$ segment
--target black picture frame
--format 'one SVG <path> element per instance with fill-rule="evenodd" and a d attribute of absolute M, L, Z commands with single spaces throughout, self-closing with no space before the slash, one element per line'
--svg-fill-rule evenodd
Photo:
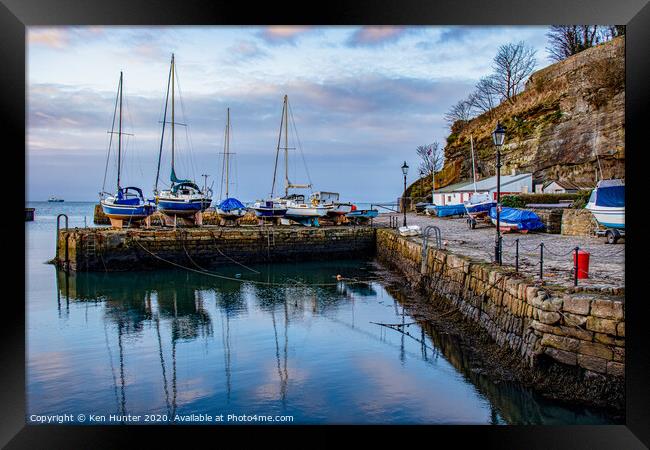
<path fill-rule="evenodd" d="M 645 125 L 648 121 L 650 66 L 650 6 L 646 0 L 619 2 L 608 0 L 551 0 L 527 2 L 504 0 L 487 3 L 478 0 L 444 1 L 329 1 L 321 4 L 261 3 L 255 6 L 242 2 L 211 1 L 133 0 L 2 0 L 0 7 L 0 88 L 2 92 L 3 171 L 15 179 L 14 186 L 24 185 L 25 167 L 25 52 L 25 28 L 37 25 L 223 25 L 297 24 L 386 25 L 535 25 L 587 23 L 626 25 L 626 167 L 626 201 L 629 206 L 626 222 L 626 327 L 628 348 L 626 352 L 626 424 L 607 426 L 518 426 L 352 427 L 381 437 L 386 431 L 397 432 L 410 442 L 416 432 L 432 442 L 445 438 L 464 443 L 470 440 L 483 447 L 514 448 L 646 448 L 650 446 L 649 389 L 650 362 L 647 327 L 648 302 L 644 299 L 642 238 L 644 210 L 635 207 L 636 192 L 643 192 L 644 150 Z M 0 388 L 3 412 L 0 421 L 0 444 L 10 448 L 113 448 L 132 445 L 134 430 L 147 439 L 169 439 L 170 428 L 137 426 L 109 427 L 25 425 L 25 309 L 19 295 L 6 294 L 4 299 L 6 316 L 0 326 L 2 361 L 0 368 Z M 0 225 L 7 240 L 17 247 L 24 243 L 24 226 L 18 221 L 26 198 L 21 194 L 10 196 L 12 218 Z M 171 432 L 193 434 L 192 443 L 202 438 L 214 439 L 227 431 L 247 440 L 252 435 L 249 427 L 216 428 L 203 426 L 176 426 Z M 4 245 L 3 262 L 5 280 L 25 280 L 23 250 L 10 251 Z M 314 431 L 338 444 L 328 427 L 264 427 L 265 431 L 278 432 Z"/>

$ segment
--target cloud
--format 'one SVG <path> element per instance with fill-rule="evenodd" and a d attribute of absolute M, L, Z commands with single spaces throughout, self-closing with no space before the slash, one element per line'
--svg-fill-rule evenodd
<path fill-rule="evenodd" d="M 382 46 L 386 44 L 396 42 L 406 34 L 409 29 L 405 27 L 393 26 L 365 26 L 367 27 L 362 27 L 354 32 L 347 41 L 348 46 L 356 47 L 357 46 Z"/>
<path fill-rule="evenodd" d="M 40 46 L 55 49 L 63 50 L 74 44 L 86 44 L 103 36 L 104 34 L 104 29 L 100 27 L 90 26 L 82 27 L 28 27 L 27 32 L 27 39 L 28 45 Z"/>
<path fill-rule="evenodd" d="M 312 27 L 306 26 L 269 26 L 262 30 L 259 35 L 263 40 L 270 44 L 295 44 L 296 39 L 300 36 L 312 30 Z"/>
<path fill-rule="evenodd" d="M 33 28 L 29 27 L 27 33 L 27 37 L 28 45 L 36 45 L 48 47 L 56 49 L 61 49 L 67 46 L 69 37 L 65 30 L 61 28 Z"/>
<path fill-rule="evenodd" d="M 230 55 L 231 62 L 239 62 L 259 59 L 269 56 L 267 52 L 262 49 L 254 42 L 247 40 L 243 40 L 237 42 L 228 48 L 227 51 Z"/>

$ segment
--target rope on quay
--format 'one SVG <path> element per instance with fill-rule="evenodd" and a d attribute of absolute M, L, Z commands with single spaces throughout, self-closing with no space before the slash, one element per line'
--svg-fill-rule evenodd
<path fill-rule="evenodd" d="M 373 278 L 365 280 L 359 280 L 355 278 L 342 278 L 334 283 L 317 283 L 307 284 L 294 280 L 294 283 L 287 283 L 269 282 L 231 277 L 211 272 L 201 268 L 190 258 L 191 261 L 201 269 L 199 270 L 179 264 L 161 257 L 152 252 L 136 240 L 131 240 L 139 245 L 142 249 L 157 259 L 179 268 L 208 276 L 231 281 L 235 281 L 245 283 L 250 283 L 260 285 L 284 287 L 294 287 L 298 284 L 301 284 L 306 287 L 334 287 L 339 285 L 339 282 L 343 281 L 349 284 L 367 284 L 373 281 L 379 281 L 381 278 Z"/>

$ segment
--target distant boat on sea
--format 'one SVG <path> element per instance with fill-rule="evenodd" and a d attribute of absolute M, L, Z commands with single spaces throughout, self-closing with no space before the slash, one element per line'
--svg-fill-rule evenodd
<path fill-rule="evenodd" d="M 61 199 L 54 196 L 51 196 L 48 200 L 48 202 L 64 202 L 64 199 Z"/>
<path fill-rule="evenodd" d="M 110 156 L 112 137 L 116 133 L 118 142 L 117 161 L 117 181 L 115 194 L 105 192 L 105 178 L 100 195 L 100 202 L 103 212 L 111 220 L 111 224 L 116 227 L 122 227 L 125 220 L 128 225 L 135 225 L 153 213 L 156 205 L 145 199 L 141 189 L 133 186 L 127 187 L 122 187 L 121 182 L 122 156 L 122 134 L 122 121 L 123 73 L 120 72 L 118 91 L 118 95 L 116 101 L 116 108 L 113 118 L 113 127 L 110 132 L 111 136 L 108 152 Z M 114 132 L 116 114 L 119 110 L 118 125 L 118 131 Z M 107 157 L 107 169 L 109 161 Z"/>

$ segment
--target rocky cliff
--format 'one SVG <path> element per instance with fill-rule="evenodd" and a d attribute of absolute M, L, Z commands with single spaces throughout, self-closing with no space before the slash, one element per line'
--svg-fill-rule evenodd
<path fill-rule="evenodd" d="M 436 188 L 443 187 L 471 176 L 470 136 L 473 136 L 479 179 L 495 175 L 495 149 L 492 143 L 491 133 L 499 120 L 507 129 L 506 141 L 502 150 L 502 174 L 510 174 L 514 169 L 518 172 L 532 172 L 536 183 L 553 179 L 570 181 L 580 184 L 595 184 L 597 170 L 602 170 L 603 178 L 624 177 L 625 77 L 625 42 L 622 36 L 551 65 L 532 74 L 523 92 L 518 95 L 513 103 L 506 102 L 466 123 L 455 122 L 447 139 L 444 168 L 436 177 Z M 415 183 L 408 189 L 412 196 L 426 195 L 431 189 L 430 176 Z"/>

